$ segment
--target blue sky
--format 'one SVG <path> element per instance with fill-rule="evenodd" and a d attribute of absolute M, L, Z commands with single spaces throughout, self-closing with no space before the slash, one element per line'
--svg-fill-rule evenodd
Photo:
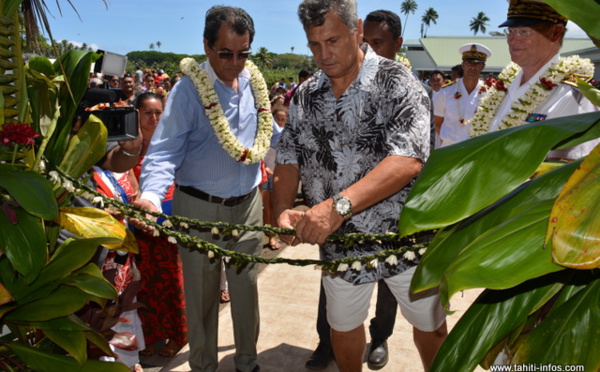
<path fill-rule="evenodd" d="M 300 0 L 233 0 L 217 2 L 198 0 L 110 0 L 107 8 L 102 0 L 72 0 L 80 15 L 81 21 L 66 1 L 61 0 L 62 16 L 58 12 L 54 1 L 46 1 L 53 17 L 49 17 L 54 39 L 86 44 L 121 55 L 136 50 L 148 50 L 151 43 L 161 42 L 160 51 L 189 54 L 203 54 L 202 39 L 205 12 L 213 5 L 220 4 L 243 7 L 255 20 L 256 34 L 252 49 L 266 47 L 270 52 L 287 53 L 294 47 L 294 53 L 309 54 L 304 33 L 296 14 Z M 419 39 L 421 18 L 426 9 L 433 7 L 439 14 L 437 24 L 433 24 L 428 31 L 428 36 L 472 36 L 468 23 L 482 10 L 491 19 L 487 32 L 498 30 L 497 26 L 506 19 L 507 1 L 503 0 L 417 0 L 418 8 L 414 15 L 410 15 L 405 26 L 405 16 L 400 13 L 401 0 L 358 0 L 358 12 L 361 17 L 376 9 L 389 9 L 399 14 L 405 27 L 404 39 Z M 570 23 L 568 37 L 585 37 L 584 33 L 575 25 Z"/>

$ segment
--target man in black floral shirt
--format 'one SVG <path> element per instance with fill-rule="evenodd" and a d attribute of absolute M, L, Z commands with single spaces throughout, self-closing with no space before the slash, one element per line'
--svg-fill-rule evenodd
<path fill-rule="evenodd" d="M 356 16 L 356 0 L 304 0 L 297 10 L 314 57 L 321 70 L 299 88 L 290 106 L 289 121 L 279 143 L 275 177 L 274 210 L 280 227 L 296 228 L 296 236 L 288 243 L 293 244 L 297 241 L 320 244 L 323 259 L 362 256 L 397 247 L 390 244 L 358 244 L 346 249 L 341 243 L 326 243 L 326 238 L 333 232 L 363 232 L 377 234 L 397 231 L 397 222 L 404 202 L 429 153 L 430 118 L 429 109 L 430 101 L 418 80 L 403 65 L 376 55 L 370 47 L 361 44 L 363 38 L 362 21 Z M 376 268 L 353 268 L 343 272 L 323 274 L 323 282 L 328 302 L 327 317 L 332 329 L 332 345 L 340 371 L 361 371 L 366 342 L 363 323 L 367 318 L 370 298 L 377 280 L 384 278 L 400 304 L 402 313 L 414 327 L 415 342 L 426 370 L 446 335 L 445 316 L 435 291 L 409 296 L 409 284 L 417 262 L 403 258 L 394 266 L 381 261 Z M 290 209 L 294 201 L 299 180 L 301 180 L 305 199 L 311 208 L 305 213 Z"/>

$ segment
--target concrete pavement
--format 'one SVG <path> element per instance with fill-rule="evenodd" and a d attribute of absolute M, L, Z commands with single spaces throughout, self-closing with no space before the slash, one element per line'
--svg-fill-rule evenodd
<path fill-rule="evenodd" d="M 304 366 L 306 361 L 318 343 L 318 337 L 315 329 L 319 289 L 320 272 L 312 267 L 297 267 L 284 264 L 267 265 L 259 275 L 260 306 L 261 318 L 261 331 L 258 343 L 258 360 L 262 372 L 307 372 Z M 394 331 L 388 342 L 390 353 L 390 361 L 380 372 L 422 372 L 423 370 L 418 353 L 412 341 L 412 327 L 399 314 Z M 219 355 L 220 362 L 218 372 L 235 372 L 233 358 L 235 350 L 229 306 L 225 306 L 220 312 Z M 457 312 L 448 318 L 448 326 L 452 327 L 481 291 L 471 290 L 455 296 L 452 300 L 452 308 Z M 318 258 L 318 246 L 304 244 L 296 247 L 286 247 L 279 257 L 294 258 Z M 187 362 L 189 350 L 187 345 L 160 370 L 178 372 L 191 371 Z M 371 304 L 369 320 L 374 314 L 376 293 L 374 293 Z M 339 370 L 333 362 L 324 372 L 334 372 Z M 365 361 L 363 371 L 369 371 Z M 477 371 L 484 371 L 478 367 Z"/>

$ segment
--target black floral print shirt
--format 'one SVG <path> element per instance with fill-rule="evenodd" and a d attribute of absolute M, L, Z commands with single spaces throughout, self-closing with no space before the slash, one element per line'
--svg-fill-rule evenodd
<path fill-rule="evenodd" d="M 290 105 L 289 118 L 278 146 L 277 164 L 299 164 L 303 196 L 310 207 L 333 196 L 361 179 L 384 159 L 389 156 L 415 157 L 425 162 L 429 153 L 430 133 L 430 101 L 420 82 L 403 65 L 379 56 L 364 43 L 365 57 L 357 77 L 339 99 L 335 98 L 329 78 L 321 70 L 299 87 Z M 414 181 L 390 197 L 353 216 L 341 226 L 339 233 L 362 232 L 377 234 L 397 231 L 397 224 L 402 207 Z M 368 268 L 364 264 L 360 271 L 351 269 L 336 273 L 349 282 L 364 283 L 395 275 L 418 263 L 399 258 L 399 265 L 393 267 L 381 261 L 377 268 Z M 327 260 L 345 257 L 355 257 L 372 254 L 385 249 L 396 249 L 392 244 L 358 244 L 346 249 L 342 243 L 326 243 L 321 248 L 322 258 Z"/>

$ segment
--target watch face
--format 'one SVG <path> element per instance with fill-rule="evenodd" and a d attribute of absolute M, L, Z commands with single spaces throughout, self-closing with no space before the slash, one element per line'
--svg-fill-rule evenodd
<path fill-rule="evenodd" d="M 340 214 L 344 215 L 344 214 L 348 213 L 351 207 L 350 202 L 348 199 L 342 198 L 344 199 L 339 199 L 336 204 L 336 208 Z"/>

